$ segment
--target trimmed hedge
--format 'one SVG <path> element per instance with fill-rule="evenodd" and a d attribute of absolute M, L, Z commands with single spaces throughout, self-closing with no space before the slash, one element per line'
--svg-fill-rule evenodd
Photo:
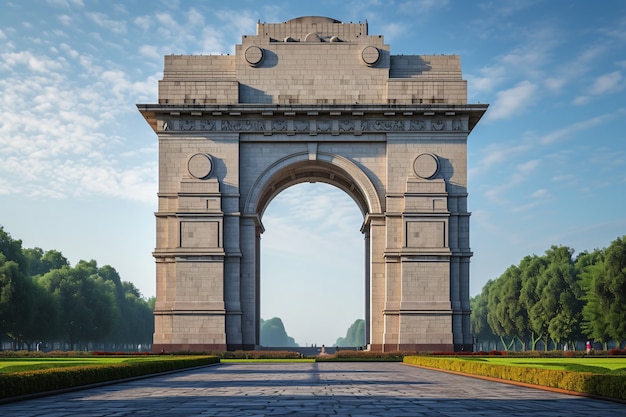
<path fill-rule="evenodd" d="M 20 372 L 4 374 L 0 374 L 0 399 L 39 393 L 104 382 L 182 369 L 219 363 L 219 358 L 212 356 L 202 356 L 204 357 L 164 358 L 160 360 L 152 360 L 102 365 L 77 366 L 73 367 Z"/>
<path fill-rule="evenodd" d="M 230 351 L 222 352 L 217 354 L 218 357 L 224 359 L 297 359 L 301 358 L 300 353 L 293 351 L 274 351 L 252 350 L 238 350 L 234 351 Z"/>
<path fill-rule="evenodd" d="M 423 356 L 405 356 L 403 362 L 410 365 L 421 366 L 489 377 L 560 389 L 588 394 L 596 396 L 622 400 L 626 400 L 626 376 L 618 375 L 597 374 L 586 372 L 577 372 L 526 367 L 520 367 L 449 358 L 448 359 Z"/>
<path fill-rule="evenodd" d="M 334 355 L 321 355 L 316 357 L 316 361 L 321 362 L 328 362 L 332 361 L 339 362 L 365 362 L 369 361 L 376 362 L 402 362 L 403 358 L 406 353 L 400 352 L 378 352 L 368 351 L 346 350 L 338 350 Z M 411 354 L 415 354 L 415 352 L 411 352 Z"/>

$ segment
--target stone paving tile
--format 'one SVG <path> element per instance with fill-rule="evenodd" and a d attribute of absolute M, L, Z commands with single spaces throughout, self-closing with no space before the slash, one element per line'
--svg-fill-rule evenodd
<path fill-rule="evenodd" d="M 332 416 L 437 417 L 496 416 L 519 417 L 626 416 L 626 405 L 526 388 L 417 368 L 395 363 L 309 363 L 305 364 L 226 364 L 58 395 L 0 405 L 0 416 L 44 416 L 48 417 L 83 416 L 208 416 L 219 417 L 288 416 L 309 417 Z"/>

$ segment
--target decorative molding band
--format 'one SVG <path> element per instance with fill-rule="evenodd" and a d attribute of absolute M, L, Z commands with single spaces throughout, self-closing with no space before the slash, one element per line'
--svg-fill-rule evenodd
<path fill-rule="evenodd" d="M 308 119 L 286 119 L 282 118 L 270 119 L 217 119 L 179 118 L 165 119 L 162 123 L 162 132 L 224 132 L 257 133 L 268 135 L 276 133 L 291 134 L 310 134 L 315 135 L 319 133 L 344 134 L 380 133 L 391 132 L 468 132 L 468 118 L 457 118 L 441 117 L 437 118 L 368 119 Z"/>

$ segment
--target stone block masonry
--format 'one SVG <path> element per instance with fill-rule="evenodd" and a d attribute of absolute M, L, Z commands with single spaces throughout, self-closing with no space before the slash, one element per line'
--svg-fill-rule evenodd
<path fill-rule="evenodd" d="M 154 351 L 246 349 L 259 349 L 261 235 L 264 231 L 263 214 L 270 201 L 283 190 L 298 183 L 319 181 L 334 185 L 350 195 L 363 213 L 363 228 L 367 266 L 365 271 L 367 348 L 373 350 L 471 350 L 469 296 L 469 225 L 466 152 L 468 136 L 487 109 L 487 104 L 467 104 L 467 83 L 462 77 L 460 58 L 455 55 L 393 55 L 382 35 L 369 35 L 367 23 L 345 23 L 331 18 L 306 16 L 279 23 L 258 23 L 256 35 L 244 35 L 233 56 L 165 56 L 163 80 L 159 81 L 158 103 L 137 105 L 159 140 L 159 184 L 155 251 L 157 292 L 154 343 Z"/>

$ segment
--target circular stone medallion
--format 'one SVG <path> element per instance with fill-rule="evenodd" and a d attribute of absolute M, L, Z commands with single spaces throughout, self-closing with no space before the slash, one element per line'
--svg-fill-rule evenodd
<path fill-rule="evenodd" d="M 263 51 L 260 47 L 254 46 L 249 46 L 245 51 L 245 58 L 249 65 L 253 66 L 257 66 L 262 62 L 264 55 Z"/>
<path fill-rule="evenodd" d="M 379 49 L 373 46 L 368 46 L 363 49 L 361 53 L 361 57 L 364 63 L 369 66 L 374 66 L 379 61 L 380 57 L 380 53 Z"/>
<path fill-rule="evenodd" d="M 211 174 L 213 166 L 212 159 L 210 155 L 201 153 L 197 153 L 190 157 L 188 161 L 188 171 L 191 176 L 195 178 L 202 179 L 207 178 Z"/>
<path fill-rule="evenodd" d="M 414 171 L 417 176 L 424 179 L 430 179 L 437 175 L 440 166 L 438 157 L 436 155 L 428 153 L 424 153 L 417 156 L 413 164 Z"/>

